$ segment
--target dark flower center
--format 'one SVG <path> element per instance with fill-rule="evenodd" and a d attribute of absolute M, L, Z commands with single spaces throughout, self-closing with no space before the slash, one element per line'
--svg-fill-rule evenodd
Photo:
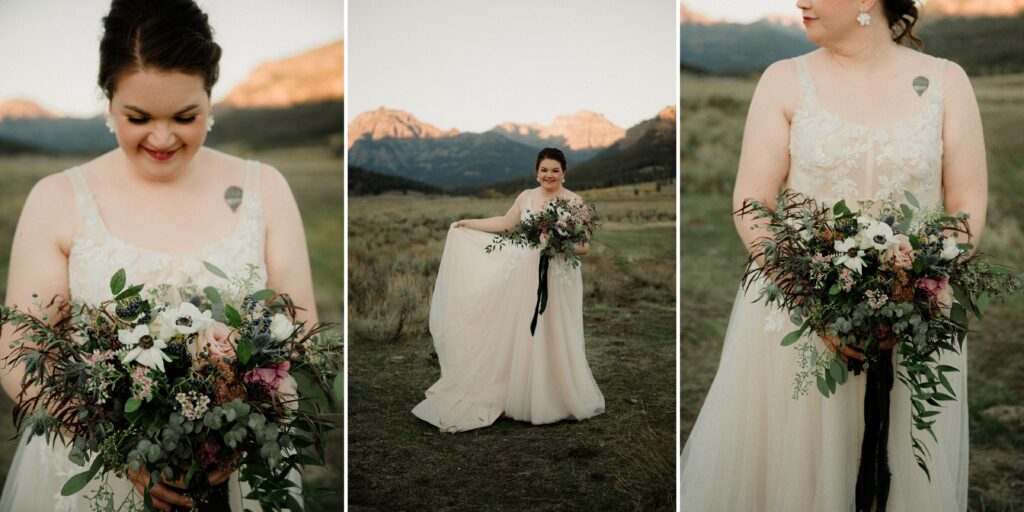
<path fill-rule="evenodd" d="M 885 243 L 886 242 L 886 238 L 883 234 L 878 234 L 873 237 L 874 244 L 875 243 L 880 245 Z"/>
<path fill-rule="evenodd" d="M 180 316 L 182 317 L 178 317 L 175 323 L 179 326 L 190 327 L 192 326 L 192 321 L 190 317 L 184 316 Z"/>
<path fill-rule="evenodd" d="M 151 335 L 144 335 L 139 338 L 139 346 L 144 349 L 149 349 L 153 347 L 154 341 Z"/>
<path fill-rule="evenodd" d="M 852 248 L 848 250 L 847 255 L 847 256 L 851 258 L 855 258 L 858 257 L 858 252 L 859 252 L 857 248 Z"/>

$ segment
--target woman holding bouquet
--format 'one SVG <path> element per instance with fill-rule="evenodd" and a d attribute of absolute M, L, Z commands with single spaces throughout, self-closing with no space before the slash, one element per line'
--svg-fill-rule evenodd
<path fill-rule="evenodd" d="M 567 264 L 564 257 L 555 257 L 547 273 L 548 298 L 545 311 L 537 317 L 540 250 L 515 246 L 487 252 L 495 233 L 507 232 L 560 199 L 581 206 L 580 197 L 562 186 L 568 163 L 559 149 L 545 148 L 537 156 L 535 172 L 539 187 L 521 192 L 505 215 L 483 219 L 459 220 L 449 230 L 431 303 L 429 325 L 441 368 L 441 378 L 426 391 L 426 398 L 412 410 L 415 415 L 444 431 L 452 433 L 489 426 L 502 414 L 516 420 L 542 425 L 570 418 L 581 420 L 603 413 L 605 402 L 586 361 L 582 317 L 582 285 L 580 269 Z M 584 241 L 573 248 L 576 255 L 587 254 L 590 244 Z"/>
<path fill-rule="evenodd" d="M 192 0 L 114 0 L 106 18 L 100 48 L 99 85 L 109 101 L 108 124 L 120 147 L 91 161 L 41 180 L 26 200 L 12 246 L 6 303 L 30 310 L 36 295 L 45 307 L 54 295 L 94 306 L 111 298 L 108 283 L 119 267 L 125 269 L 128 282 L 167 287 L 168 293 L 159 299 L 175 304 L 190 299 L 176 294 L 182 288 L 200 289 L 224 284 L 203 263 L 210 262 L 231 277 L 254 274 L 256 289 L 268 287 L 288 293 L 303 310 L 298 312 L 298 321 L 317 322 L 309 263 L 300 214 L 287 184 L 278 171 L 259 162 L 247 161 L 204 147 L 207 132 L 213 127 L 210 93 L 217 80 L 221 49 L 213 39 L 207 17 Z M 68 447 L 36 437 L 19 445 L 4 487 L 0 511 L 88 510 L 87 496 L 98 490 L 95 481 L 75 496 L 62 497 L 60 490 L 69 477 L 84 470 L 68 461 Z M 142 493 L 150 482 L 147 471 L 129 471 L 128 477 L 108 479 L 116 507 L 134 492 Z M 159 510 L 190 506 L 192 502 L 168 481 L 149 489 L 153 504 Z M 206 476 L 213 485 L 228 481 L 232 510 L 242 511 L 242 495 L 248 492 L 230 469 L 216 469 Z M 24 367 L 6 368 L 1 383 L 10 397 L 17 398 Z M 5 327 L 0 350 L 7 356 L 13 333 Z M 52 306 L 35 314 L 54 313 Z"/>
<path fill-rule="evenodd" d="M 748 114 L 733 202 L 738 211 L 748 198 L 773 204 L 780 189 L 787 188 L 831 206 L 844 199 L 851 208 L 865 200 L 902 202 L 905 190 L 917 197 L 922 207 L 969 214 L 974 246 L 984 226 L 987 200 L 985 153 L 977 104 L 968 78 L 959 66 L 909 49 L 901 43 L 911 41 L 919 7 L 909 0 L 798 0 L 809 39 L 822 48 L 806 55 L 774 63 L 761 77 Z M 739 289 L 728 328 L 719 369 L 681 456 L 681 504 L 684 511 L 964 511 L 967 506 L 968 441 L 966 344 L 960 354 L 944 352 L 939 362 L 960 370 L 947 375 L 958 400 L 944 403 L 932 428 L 938 441 L 920 435 L 929 454 L 930 479 L 914 459 L 909 389 L 899 381 L 892 387 L 885 471 L 885 480 L 867 500 L 857 497 L 858 470 L 865 427 L 865 374 L 852 376 L 827 399 L 814 390 L 794 400 L 794 377 L 798 370 L 798 351 L 779 345 L 785 333 L 798 329 L 786 313 L 757 302 L 763 284 L 754 283 L 749 290 Z M 751 216 L 736 217 L 737 230 L 747 246 L 766 233 Z M 815 335 L 810 343 L 836 351 L 836 340 Z M 850 346 L 841 347 L 841 358 L 861 358 Z"/>

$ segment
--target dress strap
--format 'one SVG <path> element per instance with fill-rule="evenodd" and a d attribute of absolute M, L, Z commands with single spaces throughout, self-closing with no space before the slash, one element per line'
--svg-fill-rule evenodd
<path fill-rule="evenodd" d="M 76 166 L 64 171 L 70 182 L 72 187 L 77 212 L 84 226 L 97 226 L 100 219 L 99 212 L 93 196 L 83 175 L 80 168 Z"/>
<path fill-rule="evenodd" d="M 806 62 L 808 56 L 802 55 L 793 59 L 797 69 L 798 80 L 800 89 L 800 102 L 806 106 L 817 105 L 817 99 L 813 81 Z"/>

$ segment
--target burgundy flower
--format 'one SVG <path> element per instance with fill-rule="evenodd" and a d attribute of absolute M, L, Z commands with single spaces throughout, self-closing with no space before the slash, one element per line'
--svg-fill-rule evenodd
<path fill-rule="evenodd" d="M 289 376 L 290 362 L 285 360 L 283 363 L 255 369 L 251 370 L 245 374 L 244 381 L 247 384 L 257 383 L 263 385 L 269 389 L 273 390 L 277 390 L 282 381 Z"/>

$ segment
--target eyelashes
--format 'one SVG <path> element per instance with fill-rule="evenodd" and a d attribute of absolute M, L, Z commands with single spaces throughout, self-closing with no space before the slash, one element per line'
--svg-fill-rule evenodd
<path fill-rule="evenodd" d="M 142 125 L 147 123 L 151 119 L 142 117 L 134 117 L 130 116 L 127 118 L 130 123 L 137 125 Z M 197 116 L 193 116 L 189 117 L 178 117 L 174 118 L 175 122 L 186 125 L 194 122 L 197 118 Z"/>

